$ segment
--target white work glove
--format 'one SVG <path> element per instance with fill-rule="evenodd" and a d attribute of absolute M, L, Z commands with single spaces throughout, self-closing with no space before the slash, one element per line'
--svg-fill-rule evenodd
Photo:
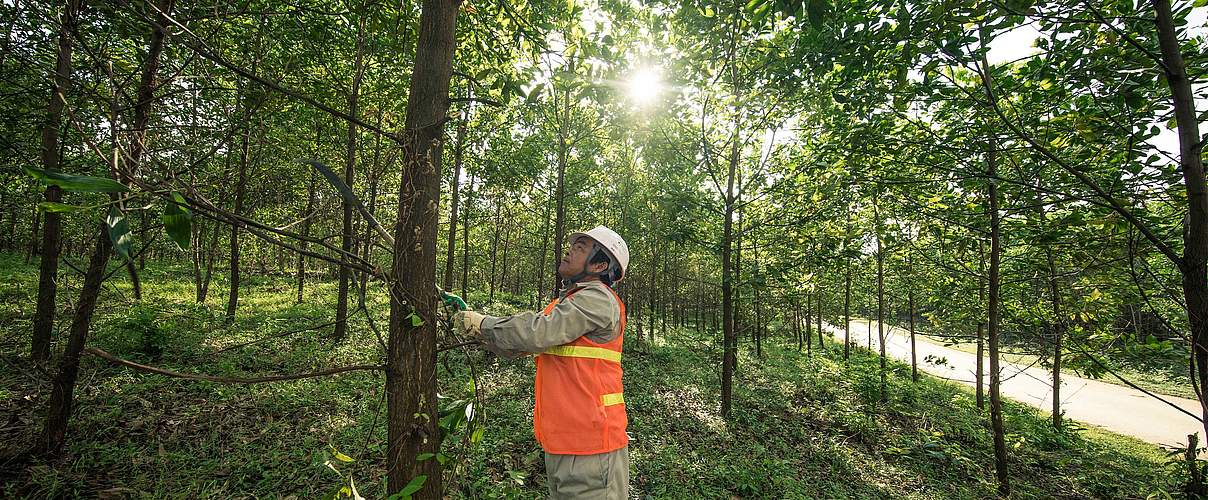
<path fill-rule="evenodd" d="M 453 315 L 452 320 L 455 331 L 462 333 L 476 339 L 481 335 L 481 325 L 485 316 L 474 311 L 465 310 L 467 311 L 460 311 Z"/>

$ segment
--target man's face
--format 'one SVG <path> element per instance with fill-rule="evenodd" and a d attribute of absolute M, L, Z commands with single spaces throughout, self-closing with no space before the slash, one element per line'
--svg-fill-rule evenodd
<path fill-rule="evenodd" d="M 564 279 L 568 279 L 583 271 L 585 262 L 590 258 L 593 248 L 593 240 L 586 237 L 580 237 L 569 247 L 559 264 L 557 271 L 560 277 Z M 600 273 L 607 270 L 607 264 L 603 263 L 597 263 L 589 266 L 588 271 L 592 273 Z"/>

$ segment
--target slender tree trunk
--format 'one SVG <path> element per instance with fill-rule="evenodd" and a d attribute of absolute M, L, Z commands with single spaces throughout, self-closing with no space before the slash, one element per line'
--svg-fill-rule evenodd
<path fill-rule="evenodd" d="M 240 263 L 239 224 L 232 224 L 229 239 L 230 280 L 225 322 L 229 324 L 234 322 L 238 303 L 240 272 Z M 242 213 L 247 180 L 247 173 L 252 126 L 250 122 L 251 112 L 249 107 L 245 117 L 245 128 L 241 141 L 240 156 L 234 202 L 233 213 L 237 215 Z"/>
<path fill-rule="evenodd" d="M 818 337 L 818 347 L 821 353 L 824 349 L 823 325 L 822 300 L 822 294 L 823 294 L 821 286 L 815 295 L 816 299 L 816 308 L 815 313 L 817 325 L 816 333 Z M 821 278 L 821 273 L 818 274 Z"/>
<path fill-rule="evenodd" d="M 997 184 L 997 138 L 991 133 L 988 137 L 986 161 L 991 233 L 991 247 L 989 281 L 989 292 L 988 333 L 990 364 L 990 389 L 991 423 L 995 452 L 995 465 L 999 494 L 1005 497 L 1010 495 L 1008 461 L 1003 424 L 1001 396 L 1000 392 L 1001 378 L 999 363 L 1000 323 L 1000 265 L 1002 251 L 1000 236 L 1000 220 Z M 981 77 L 987 99 L 992 103 L 996 101 L 991 75 L 991 69 L 983 53 Z"/>
<path fill-rule="evenodd" d="M 554 251 L 553 256 L 555 263 L 563 257 L 563 243 L 565 236 L 565 209 L 564 202 L 565 194 L 564 179 L 567 166 L 568 145 L 567 138 L 571 102 L 570 99 L 569 90 L 565 90 L 565 109 L 560 111 L 556 110 L 559 116 L 558 131 L 557 170 L 555 200 L 556 206 L 555 213 Z M 553 292 L 549 295 L 554 297 L 561 286 L 561 278 L 554 272 L 554 279 Z M 553 95 L 555 108 L 557 108 L 559 93 L 554 91 Z M 570 71 L 574 71 L 572 65 Z"/>
<path fill-rule="evenodd" d="M 805 326 L 804 333 L 806 342 L 807 356 L 812 356 L 813 341 L 812 322 L 812 303 L 810 295 L 805 295 L 805 307 L 804 314 Z"/>
<path fill-rule="evenodd" d="M 306 207 L 302 215 L 303 219 L 302 224 L 301 233 L 304 239 L 299 242 L 299 247 L 304 251 L 308 248 L 308 243 L 305 238 L 309 237 L 311 225 L 313 221 L 317 179 L 317 174 L 312 168 L 307 188 L 307 202 Z M 296 275 L 297 289 L 296 301 L 299 305 L 304 301 L 304 293 L 306 273 L 306 256 L 299 251 L 297 261 L 297 271 Z"/>
<path fill-rule="evenodd" d="M 58 371 L 52 381 L 52 388 L 47 417 L 38 447 L 39 452 L 45 454 L 54 454 L 61 450 L 65 442 L 68 425 L 72 411 L 74 390 L 78 376 L 80 357 L 85 346 L 112 247 L 103 223 L 95 239 L 95 248 L 92 254 L 70 329 L 68 343 L 59 364 Z"/>
<path fill-rule="evenodd" d="M 74 390 L 78 377 L 80 358 L 85 346 L 110 255 L 113 251 L 106 226 L 102 223 L 97 234 L 95 247 L 81 289 L 76 311 L 70 329 L 69 338 L 56 375 L 52 381 L 52 390 L 46 422 L 39 447 L 42 453 L 57 453 L 65 442 L 68 424 L 72 411 Z M 150 115 L 159 58 L 166 35 L 166 16 L 170 15 L 173 0 L 159 0 L 157 7 L 160 12 L 156 17 L 149 43 L 133 121 L 134 131 L 127 156 L 129 172 L 137 172 L 143 149 L 144 134 Z M 116 134 L 111 136 L 113 141 L 113 162 L 110 166 L 115 179 L 121 181 L 117 163 L 118 159 Z M 116 122 L 116 102 L 113 102 L 110 116 L 111 128 Z M 115 202 L 118 198 L 111 193 L 110 202 Z"/>
<path fill-rule="evenodd" d="M 32 229 L 28 243 L 28 247 L 24 263 L 28 264 L 31 262 L 34 255 L 40 255 L 39 244 L 39 236 L 41 233 L 41 223 L 42 219 L 40 210 L 35 206 L 32 210 Z"/>
<path fill-rule="evenodd" d="M 450 213 L 444 275 L 442 288 L 446 290 L 453 290 L 453 265 L 455 258 L 455 243 L 456 239 L 459 201 L 459 180 L 461 175 L 465 143 L 466 123 L 467 117 L 463 116 L 458 122 L 454 152 L 454 168 L 452 180 L 450 184 Z"/>
<path fill-rule="evenodd" d="M 851 341 L 850 336 L 850 325 L 851 321 L 850 314 L 851 289 L 852 267 L 851 256 L 847 254 L 846 260 L 844 295 L 844 361 L 848 360 L 850 352 Z M 845 255 L 847 252 L 845 241 Z"/>
<path fill-rule="evenodd" d="M 732 404 L 733 378 L 736 366 L 737 342 L 735 328 L 735 312 L 733 282 L 738 277 L 734 276 L 733 244 L 734 236 L 733 223 L 736 195 L 734 189 L 737 170 L 740 157 L 740 147 L 739 123 L 736 115 L 734 122 L 734 131 L 731 138 L 731 149 L 728 164 L 727 184 L 725 197 L 722 244 L 722 296 L 723 344 L 721 406 L 721 414 L 724 419 L 729 417 Z M 737 72 L 731 69 L 731 87 L 737 91 Z M 733 61 L 735 54 L 732 46 L 729 60 Z"/>
<path fill-rule="evenodd" d="M 437 344 L 436 294 L 433 285 L 436 279 L 436 251 L 443 123 L 446 119 L 455 40 L 455 28 L 459 2 L 455 0 L 423 0 L 404 129 L 403 170 L 395 235 L 392 289 L 386 375 L 389 443 L 387 453 L 388 494 L 398 492 L 411 480 L 422 475 L 428 479 L 414 496 L 418 499 L 440 499 L 443 495 L 440 461 L 416 459 L 421 453 L 437 453 L 441 438 L 438 422 L 436 364 Z M 413 314 L 420 318 L 418 325 L 408 317 Z"/>
<path fill-rule="evenodd" d="M 51 75 L 52 85 L 45 120 L 42 125 L 41 138 L 41 158 L 42 168 L 49 171 L 58 171 L 60 166 L 60 152 L 59 141 L 62 110 L 71 85 L 73 37 L 81 8 L 82 0 L 67 0 L 64 5 L 58 43 L 58 51 L 55 72 Z M 36 364 L 44 364 L 49 360 L 51 339 L 55 320 L 58 263 L 61 250 L 61 213 L 47 212 L 44 217 L 42 235 L 38 293 L 33 323 L 32 345 L 31 349 L 32 359 Z M 57 186 L 50 186 L 45 189 L 43 197 L 46 202 L 56 203 L 62 201 L 62 190 Z"/>
<path fill-rule="evenodd" d="M 1187 308 L 1193 346 L 1192 361 L 1197 370 L 1199 394 L 1208 394 L 1208 196 L 1202 154 L 1204 144 L 1201 139 L 1191 82 L 1187 74 L 1172 16 L 1169 0 L 1151 0 L 1155 10 L 1164 73 L 1171 91 L 1180 149 L 1180 169 L 1183 173 L 1187 197 L 1188 211 L 1184 233 L 1184 252 L 1180 268 L 1183 278 L 1184 297 Z M 1208 436 L 1208 405 L 1201 401 L 1205 431 Z"/>
<path fill-rule="evenodd" d="M 488 302 L 493 302 L 496 289 L 496 277 L 498 248 L 499 244 L 500 224 L 500 215 L 499 208 L 496 206 L 496 213 L 493 219 L 493 231 L 491 240 L 490 259 L 490 271 L 487 279 L 489 290 Z"/>
<path fill-rule="evenodd" d="M 977 327 L 976 352 L 977 350 L 976 371 L 976 403 L 979 410 L 984 410 L 985 406 L 985 391 L 984 387 L 985 373 L 984 365 L 985 349 L 985 321 L 979 321 Z M 979 270 L 979 306 L 985 307 L 985 296 L 986 280 L 984 246 L 984 242 L 979 238 L 978 242 Z"/>
<path fill-rule="evenodd" d="M 350 116 L 358 117 L 359 90 L 364 72 L 365 16 L 363 12 L 358 23 L 353 76 L 347 102 Z M 347 338 L 348 296 L 351 271 L 348 266 L 339 266 L 339 281 L 337 295 L 336 316 L 332 339 L 337 342 Z M 347 200 L 342 200 L 342 216 L 341 249 L 343 253 L 340 257 L 341 262 L 347 260 L 355 251 L 353 228 L 353 205 Z M 349 121 L 347 125 L 345 156 L 344 181 L 350 187 L 354 185 L 358 128 L 357 124 Z"/>
<path fill-rule="evenodd" d="M 1053 403 L 1052 410 L 1052 420 L 1054 428 L 1060 429 L 1062 425 L 1061 406 L 1061 390 L 1060 392 L 1063 342 L 1063 323 L 1055 261 L 1051 248 L 1046 248 L 1049 276 L 1049 289 L 1053 315 L 1053 320 L 1051 326 L 1054 338 L 1053 345 L 1052 390 Z"/>
<path fill-rule="evenodd" d="M 470 267 L 470 248 L 469 244 L 470 226 L 470 212 L 473 200 L 472 196 L 474 187 L 475 179 L 472 174 L 470 177 L 466 195 L 466 209 L 462 217 L 463 226 L 462 263 L 461 290 L 462 297 L 468 298 L 468 286 Z M 544 263 L 544 251 L 543 249 L 542 260 Z"/>
<path fill-rule="evenodd" d="M 375 141 L 372 165 L 368 175 L 369 187 L 369 195 L 368 212 L 376 217 L 377 203 L 380 179 L 383 172 L 379 162 L 381 151 L 382 134 L 375 134 Z M 366 262 L 372 262 L 374 237 L 363 238 L 361 258 Z M 360 295 L 364 298 L 371 277 L 360 271 Z M 379 109 L 377 113 L 377 126 L 381 129 L 383 118 L 383 112 Z M 368 220 L 365 225 L 368 229 Z"/>
<path fill-rule="evenodd" d="M 908 302 L 909 328 L 911 351 L 912 381 L 918 383 L 917 353 L 915 319 L 914 282 L 915 278 L 913 274 L 913 260 L 912 256 L 908 255 L 907 265 L 908 269 L 908 277 L 907 281 L 908 291 Z"/>
<path fill-rule="evenodd" d="M 884 325 L 884 275 L 883 270 L 884 250 L 884 243 L 881 233 L 881 220 L 877 202 L 874 194 L 874 210 L 877 250 L 876 248 L 877 282 L 877 325 L 880 361 L 880 398 L 883 403 L 888 401 L 887 386 L 887 367 Z"/>

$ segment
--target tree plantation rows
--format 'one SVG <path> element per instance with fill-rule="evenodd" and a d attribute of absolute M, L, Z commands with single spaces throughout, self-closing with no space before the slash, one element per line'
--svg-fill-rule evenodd
<path fill-rule="evenodd" d="M 1203 162 L 1205 103 L 1205 1 L 1064 1 L 756 0 L 727 2 L 359 0 L 294 2 L 135 0 L 119 2 L 14 0 L 0 4 L 4 43 L 0 53 L 0 250 L 38 272 L 14 316 L 2 319 L 7 371 L 43 392 L 5 427 L 4 470 L 67 454 L 81 413 L 99 409 L 73 404 L 100 367 L 244 390 L 251 385 L 370 374 L 383 398 L 369 431 L 385 429 L 374 450 L 387 484 L 381 496 L 441 498 L 465 479 L 453 450 L 482 440 L 481 399 L 453 399 L 448 365 L 489 360 L 453 331 L 441 291 L 457 293 L 483 312 L 538 309 L 562 286 L 555 271 L 571 233 L 603 223 L 625 237 L 633 259 L 616 292 L 627 305 L 629 343 L 653 349 L 674 339 L 708 358 L 714 410 L 729 423 L 751 411 L 733 396 L 772 346 L 787 346 L 805 357 L 879 351 L 879 400 L 888 405 L 896 376 L 884 347 L 891 325 L 909 330 L 909 340 L 966 345 L 978 354 L 975 399 L 992 442 L 996 490 L 1012 495 L 1013 430 L 1004 423 L 999 372 L 1004 353 L 1026 357 L 1047 371 L 1052 392 L 1051 427 L 1064 429 L 1061 377 L 1096 378 L 1132 386 L 1156 398 L 1182 395 L 1202 402 L 1208 386 L 1208 193 Z M 169 369 L 147 352 L 111 352 L 98 345 L 99 310 L 179 310 L 147 298 L 170 286 L 159 265 L 179 270 L 181 301 L 218 318 L 203 349 L 259 349 L 257 356 L 276 354 L 259 339 L 233 348 L 220 336 L 266 324 L 263 294 L 324 309 L 267 340 L 318 338 L 332 349 L 364 343 L 355 359 L 315 354 L 309 371 L 250 370 L 222 376 L 213 357 Z M 1181 494 L 1208 495 L 1195 454 L 1206 433 L 1177 442 Z M 918 381 L 928 360 L 915 357 L 909 379 Z M 1208 405 L 1186 416 L 1203 422 Z"/>

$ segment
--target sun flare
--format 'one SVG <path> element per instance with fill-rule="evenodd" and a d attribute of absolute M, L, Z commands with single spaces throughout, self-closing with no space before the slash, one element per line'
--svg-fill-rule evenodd
<path fill-rule="evenodd" d="M 660 76 L 657 70 L 650 68 L 640 68 L 631 75 L 627 83 L 627 91 L 630 99 L 635 103 L 641 106 L 649 104 L 655 101 L 662 89 L 662 84 Z"/>

